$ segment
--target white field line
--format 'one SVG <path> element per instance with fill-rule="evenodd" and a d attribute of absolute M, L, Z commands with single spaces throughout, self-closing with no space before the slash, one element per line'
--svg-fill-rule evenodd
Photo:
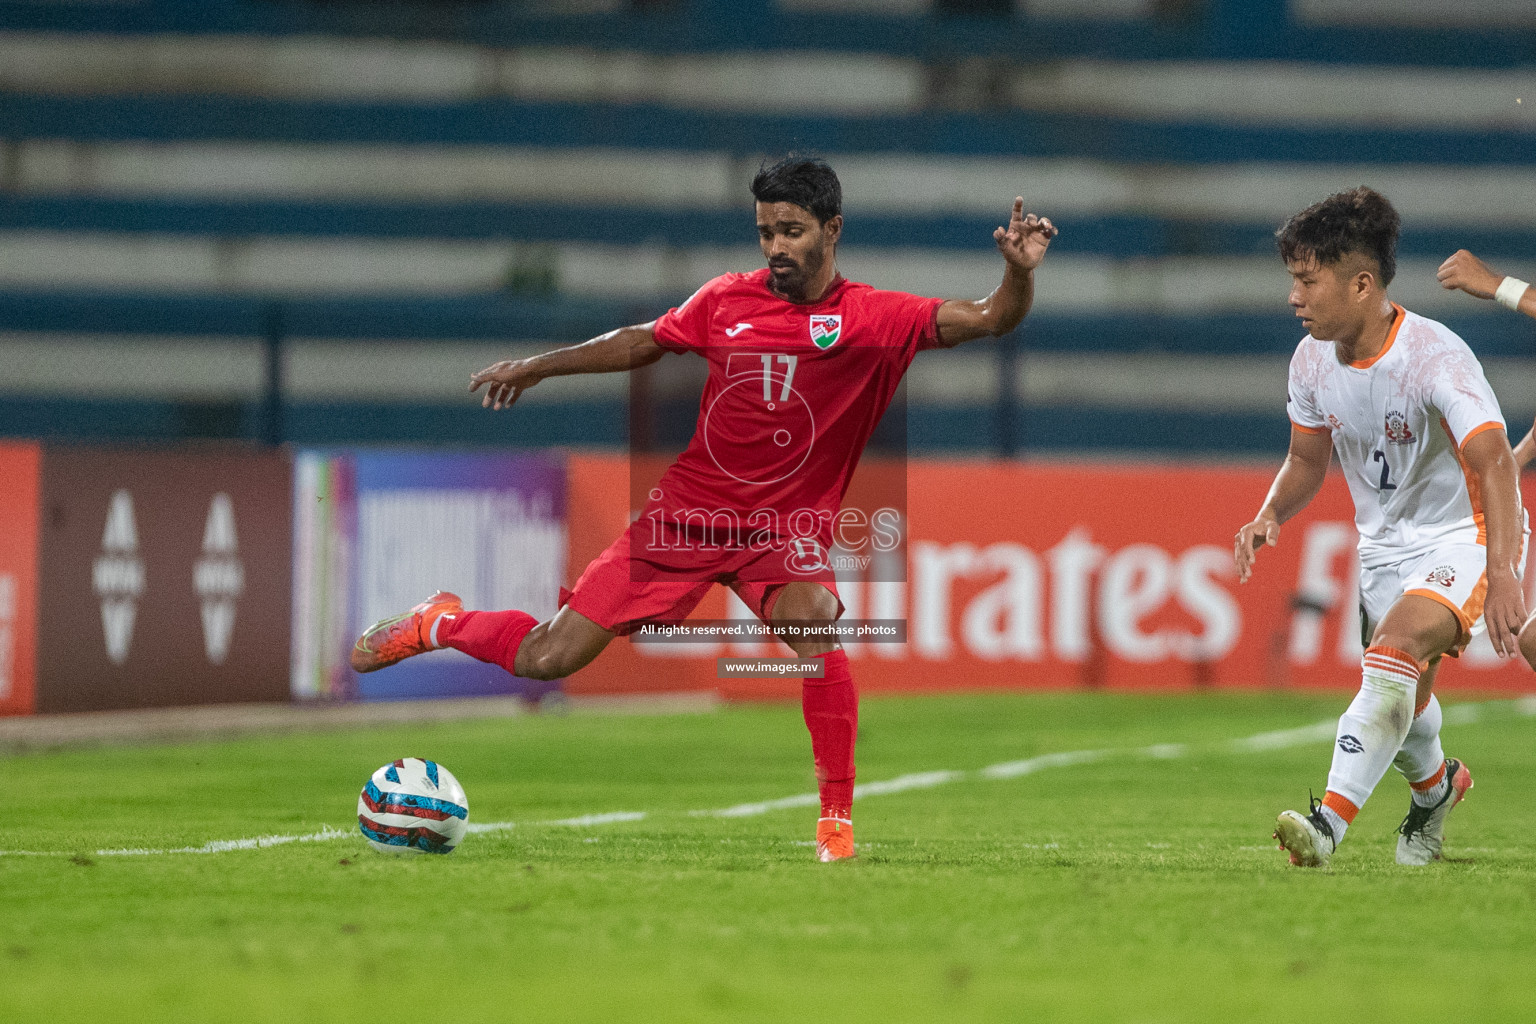
<path fill-rule="evenodd" d="M 855 799 L 927 789 L 968 780 L 1009 780 L 1047 769 L 1099 762 L 1118 756 L 1137 756 L 1164 761 L 1189 756 L 1190 746 L 1174 743 L 1121 749 L 1093 749 L 1052 753 L 1021 760 L 997 763 L 974 771 L 944 770 L 907 774 L 888 780 L 860 784 L 855 787 Z M 273 835 L 232 840 L 215 840 L 196 847 L 99 849 L 96 856 L 140 856 L 184 853 L 205 854 L 270 847 L 298 842 L 320 842 L 354 837 L 352 831 L 323 826 L 320 831 L 299 835 Z M 1214 748 L 1243 753 L 1265 752 L 1331 739 L 1336 731 L 1336 719 L 1295 728 L 1268 732 L 1231 740 Z M 543 826 L 580 828 L 645 820 L 648 812 L 607 812 L 546 821 L 470 823 L 468 833 L 484 833 Z M 730 818 L 758 816 L 772 811 L 818 805 L 817 793 L 805 793 L 771 800 L 739 804 L 724 808 L 689 811 L 690 816 Z M 1446 724 L 1471 724 L 1485 720 L 1484 710 L 1503 706 L 1522 718 L 1536 716 L 1536 695 L 1512 700 L 1454 705 L 1443 712 Z M 0 851 L 0 856 L 70 856 L 70 851 Z"/>
<path fill-rule="evenodd" d="M 1083 750 L 1042 755 L 1027 759 L 991 765 L 980 770 L 977 774 L 980 778 L 995 779 L 1009 779 L 1031 774 L 1046 768 L 1061 767 L 1100 761 L 1117 752 L 1112 750 Z"/>
<path fill-rule="evenodd" d="M 1337 719 L 1291 729 L 1264 733 L 1231 741 L 1230 745 L 1231 749 L 1242 752 L 1260 752 L 1280 749 L 1333 737 L 1336 733 Z"/>
<path fill-rule="evenodd" d="M 1478 705 L 1466 704 L 1443 709 L 1442 716 L 1443 723 L 1454 724 L 1470 724 L 1478 722 L 1482 715 L 1482 710 Z"/>
<path fill-rule="evenodd" d="M 546 825 L 572 827 L 588 827 L 605 824 L 644 820 L 647 816 L 646 812 L 609 812 L 536 823 Z"/>
<path fill-rule="evenodd" d="M 969 773 L 956 771 L 941 770 L 929 772 L 908 774 L 889 780 L 855 785 L 855 799 L 930 788 L 962 780 Z M 759 802 L 741 804 L 719 809 L 689 811 L 690 816 L 705 816 L 730 818 L 761 815 L 776 810 L 819 805 L 820 799 L 818 793 L 805 793 L 788 797 Z"/>
<path fill-rule="evenodd" d="M 242 849 L 253 849 L 299 842 L 319 842 L 348 837 L 352 833 L 323 826 L 319 832 L 301 835 L 275 835 L 233 840 L 215 840 L 198 847 L 185 847 L 165 849 L 129 848 L 96 850 L 98 856 L 132 856 L 171 853 L 216 853 Z"/>

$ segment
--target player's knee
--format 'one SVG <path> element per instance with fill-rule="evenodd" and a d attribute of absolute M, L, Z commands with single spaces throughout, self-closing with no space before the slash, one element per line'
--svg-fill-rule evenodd
<path fill-rule="evenodd" d="M 1410 629 L 1394 628 L 1390 623 L 1383 623 L 1371 638 L 1371 647 L 1386 647 L 1405 653 L 1421 665 L 1421 671 L 1431 660 L 1439 657 L 1447 648 L 1439 646 L 1438 637 L 1426 636 L 1424 632 Z"/>
<path fill-rule="evenodd" d="M 787 585 L 772 609 L 772 618 L 776 620 L 810 621 L 831 623 L 836 620 L 838 613 L 838 599 L 826 588 L 817 584 L 795 583 Z"/>

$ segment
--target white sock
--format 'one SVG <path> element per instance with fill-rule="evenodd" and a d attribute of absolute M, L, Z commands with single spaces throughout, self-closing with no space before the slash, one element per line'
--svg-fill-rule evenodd
<path fill-rule="evenodd" d="M 1377 645 L 1368 649 L 1362 659 L 1362 687 L 1339 721 L 1327 792 L 1343 799 L 1349 807 L 1329 801 L 1327 805 L 1344 823 L 1365 803 L 1403 745 L 1413 721 L 1414 700 L 1419 673 L 1418 664 L 1404 652 Z"/>
<path fill-rule="evenodd" d="M 1450 778 L 1448 774 L 1442 774 L 1441 778 L 1432 786 L 1423 789 L 1417 788 L 1410 789 L 1413 803 L 1428 807 L 1433 807 L 1439 804 L 1444 798 L 1450 787 Z"/>
<path fill-rule="evenodd" d="M 1416 786 L 1442 772 L 1445 758 L 1439 735 L 1443 718 L 1441 706 L 1432 693 L 1425 708 L 1416 716 L 1400 750 L 1394 759 L 1394 765 L 1410 784 Z M 1437 784 L 1426 789 L 1412 788 L 1412 797 L 1415 802 L 1428 806 L 1436 805 L 1443 796 L 1450 781 L 1443 776 Z"/>
<path fill-rule="evenodd" d="M 1349 825 L 1333 808 L 1324 805 L 1319 807 L 1319 812 L 1332 828 L 1332 836 L 1335 847 L 1341 843 Z"/>

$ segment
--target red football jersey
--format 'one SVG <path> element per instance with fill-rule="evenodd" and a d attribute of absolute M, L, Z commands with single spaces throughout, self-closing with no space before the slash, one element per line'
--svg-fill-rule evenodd
<path fill-rule="evenodd" d="M 819 520 L 814 533 L 824 545 L 857 463 L 915 354 L 938 343 L 937 310 L 944 300 L 882 290 L 838 277 L 820 302 L 799 305 L 778 297 L 769 288 L 767 268 L 748 274 L 729 273 L 709 281 L 681 306 L 658 318 L 654 330 L 657 343 L 668 350 L 701 354 L 710 364 L 693 439 L 664 475 L 641 516 L 662 513 L 676 523 L 693 513 L 693 524 L 720 523 L 722 511 L 740 519 L 751 532 L 781 537 L 811 537 L 806 514 Z"/>

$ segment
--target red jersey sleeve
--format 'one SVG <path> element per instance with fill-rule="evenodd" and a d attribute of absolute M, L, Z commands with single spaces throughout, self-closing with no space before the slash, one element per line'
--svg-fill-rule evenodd
<path fill-rule="evenodd" d="M 937 311 L 945 300 L 941 298 L 929 298 L 895 291 L 876 291 L 871 294 L 872 306 L 879 311 L 880 330 L 891 346 L 908 350 L 910 354 L 939 346 Z"/>
<path fill-rule="evenodd" d="M 682 304 L 659 317 L 655 323 L 653 334 L 657 344 L 666 349 L 677 352 L 695 351 L 705 348 L 709 342 L 709 329 L 721 294 L 735 275 L 726 274 L 715 278 L 707 282 Z"/>

